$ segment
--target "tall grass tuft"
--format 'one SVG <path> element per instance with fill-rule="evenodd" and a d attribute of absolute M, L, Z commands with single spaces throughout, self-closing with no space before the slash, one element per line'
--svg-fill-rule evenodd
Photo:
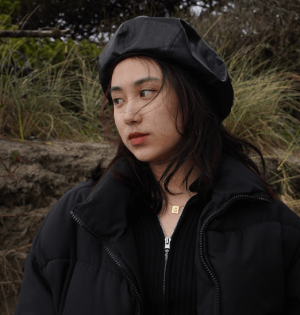
<path fill-rule="evenodd" d="M 0 78 L 0 124 L 1 134 L 5 133 L 17 138 L 24 139 L 32 137 L 47 139 L 53 138 L 66 139 L 77 141 L 103 141 L 102 133 L 99 127 L 99 112 L 102 93 L 98 79 L 96 62 L 92 63 L 85 57 L 81 56 L 75 51 L 70 51 L 63 62 L 52 64 L 51 60 L 43 63 L 39 62 L 40 67 L 26 76 L 22 76 L 22 72 L 7 67 L 11 62 L 14 51 L 13 45 L 9 47 L 12 42 L 8 42 L 6 47 L 9 51 L 0 62 L 0 68 L 2 72 Z M 20 63 L 13 66 L 23 69 L 26 65 Z M 34 69 L 34 62 L 26 61 L 27 66 L 33 64 Z M 76 49 L 75 45 L 72 49 Z"/>
<path fill-rule="evenodd" d="M 286 202 L 293 210 L 300 214 L 300 169 L 299 164 L 295 163 L 293 165 L 289 163 L 289 159 L 292 154 L 300 159 L 300 77 L 294 73 L 289 72 L 288 70 L 280 69 L 274 64 L 258 63 L 255 57 L 260 55 L 260 46 L 254 48 L 242 49 L 230 57 L 227 61 L 228 70 L 230 74 L 235 93 L 235 100 L 231 113 L 224 123 L 231 132 L 256 145 L 263 153 L 267 159 L 277 159 L 278 164 L 272 171 L 270 182 L 274 185 L 282 200 Z"/>

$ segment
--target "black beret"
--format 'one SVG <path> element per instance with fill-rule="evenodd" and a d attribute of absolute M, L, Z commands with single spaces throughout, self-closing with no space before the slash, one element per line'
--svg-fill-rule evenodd
<path fill-rule="evenodd" d="M 229 115 L 233 101 L 233 91 L 227 69 L 225 64 L 217 53 L 206 43 L 199 36 L 190 24 L 179 18 L 151 17 L 142 16 L 126 21 L 121 25 L 103 50 L 99 58 L 99 74 L 100 82 L 104 91 L 107 90 L 110 78 L 108 72 L 111 67 L 126 57 L 142 55 L 152 57 L 169 62 L 190 73 L 193 79 L 200 83 L 214 100 L 214 110 L 218 117 L 224 119 Z"/>

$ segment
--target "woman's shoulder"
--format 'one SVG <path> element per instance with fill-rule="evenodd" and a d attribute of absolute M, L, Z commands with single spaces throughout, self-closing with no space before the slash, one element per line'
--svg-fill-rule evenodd
<path fill-rule="evenodd" d="M 269 196 L 269 202 L 259 203 L 253 205 L 249 205 L 249 207 L 252 211 L 251 212 L 252 215 L 256 216 L 257 220 L 262 223 L 267 223 L 267 222 L 281 225 L 281 230 L 286 228 L 292 231 L 300 237 L 300 218 L 298 214 L 292 210 L 284 203 L 278 198 L 272 200 Z"/>
<path fill-rule="evenodd" d="M 92 189 L 93 185 L 92 181 L 88 180 L 77 185 L 64 194 L 55 204 L 50 210 L 45 219 L 40 229 L 41 230 L 43 229 L 45 224 L 50 224 L 50 222 L 57 223 L 62 220 L 64 220 L 64 216 L 70 217 L 70 212 L 75 205 L 82 202 L 86 200 L 90 193 Z"/>
<path fill-rule="evenodd" d="M 269 220 L 270 224 L 274 227 L 274 237 L 280 236 L 282 245 L 283 257 L 288 260 L 295 259 L 300 260 L 300 246 L 299 248 L 300 240 L 300 218 L 298 214 L 292 210 L 284 203 L 281 200 L 277 199 L 276 200 L 272 200 L 266 210 L 269 214 Z"/>
<path fill-rule="evenodd" d="M 283 261 L 283 265 L 286 272 L 289 271 L 294 270 L 295 274 L 299 275 L 300 265 L 300 218 L 298 214 L 293 211 L 285 204 L 279 200 L 275 200 L 272 204 L 274 210 L 275 209 L 277 220 L 280 225 L 280 229 L 278 229 L 282 241 L 281 246 Z"/>
<path fill-rule="evenodd" d="M 52 256 L 54 257 L 65 250 L 66 250 L 66 255 L 70 248 L 70 244 L 74 243 L 74 236 L 76 236 L 76 232 L 77 226 L 71 217 L 70 212 L 78 203 L 84 202 L 91 192 L 94 183 L 91 180 L 81 183 L 74 187 L 62 196 L 50 210 L 44 220 L 33 242 L 29 253 L 36 257 L 43 253 L 42 257 Z"/>
<path fill-rule="evenodd" d="M 276 216 L 274 219 L 278 221 L 281 225 L 295 230 L 300 236 L 300 219 L 299 214 L 298 214 L 292 210 L 284 203 L 281 200 L 278 199 L 274 200 L 270 203 L 270 208 L 272 211 Z"/>

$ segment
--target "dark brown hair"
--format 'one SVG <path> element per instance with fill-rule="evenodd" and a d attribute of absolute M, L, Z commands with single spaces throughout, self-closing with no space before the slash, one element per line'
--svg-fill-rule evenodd
<path fill-rule="evenodd" d="M 165 196 L 164 190 L 169 192 L 168 185 L 171 179 L 181 166 L 187 161 L 192 160 L 193 164 L 186 174 L 184 181 L 186 185 L 194 166 L 197 164 L 201 173 L 195 189 L 201 196 L 203 201 L 207 199 L 217 176 L 223 152 L 227 153 L 241 162 L 258 176 L 263 183 L 269 195 L 273 198 L 276 198 L 265 178 L 265 163 L 262 155 L 258 148 L 244 140 L 232 134 L 222 125 L 222 120 L 214 113 L 214 98 L 210 91 L 206 90 L 205 87 L 191 77 L 190 74 L 172 64 L 159 60 L 144 56 L 138 56 L 137 58 L 142 61 L 154 60 L 161 70 L 163 78 L 162 89 L 166 82 L 174 89 L 179 101 L 179 109 L 183 122 L 183 131 L 181 139 L 168 165 L 159 182 L 155 178 L 148 164 L 137 160 L 133 154 L 129 151 L 119 137 L 117 154 L 107 168 L 107 171 L 119 158 L 124 158 L 130 163 L 133 170 L 133 175 L 131 179 L 125 178 L 121 174 L 115 173 L 115 176 L 133 186 L 136 195 L 146 199 L 153 207 L 156 213 L 160 213 Z M 250 150 L 255 152 L 260 156 L 263 169 L 262 175 L 258 167 L 248 156 Z M 100 164 L 93 170 L 90 178 L 97 184 L 103 175 Z M 103 102 L 103 108 L 112 102 L 109 93 L 110 83 Z M 112 76 L 114 67 L 110 71 Z"/>

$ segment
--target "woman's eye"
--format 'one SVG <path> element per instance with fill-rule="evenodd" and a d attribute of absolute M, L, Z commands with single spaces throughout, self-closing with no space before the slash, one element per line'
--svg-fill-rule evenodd
<path fill-rule="evenodd" d="M 153 94 L 153 91 L 151 90 L 143 90 L 140 92 L 140 96 L 143 97 L 149 96 L 152 92 Z"/>
<path fill-rule="evenodd" d="M 113 99 L 113 104 L 117 105 L 121 103 L 122 101 L 122 99 L 120 98 L 117 98 Z"/>

